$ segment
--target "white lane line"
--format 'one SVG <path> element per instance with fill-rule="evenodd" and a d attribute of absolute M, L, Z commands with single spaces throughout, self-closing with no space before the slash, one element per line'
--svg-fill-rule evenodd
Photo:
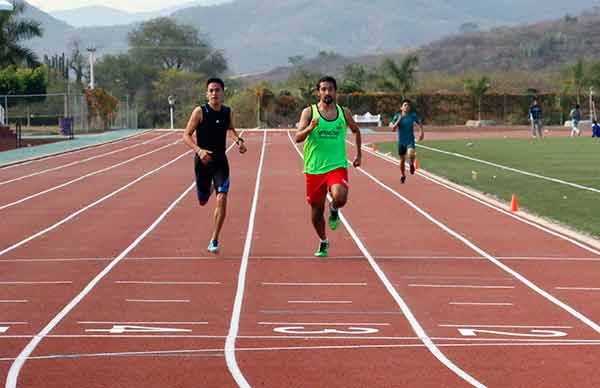
<path fill-rule="evenodd" d="M 48 336 L 49 332 L 55 328 L 66 315 L 76 307 L 109 272 L 129 253 L 151 232 L 152 232 L 183 198 L 196 186 L 194 182 L 174 201 L 167 208 L 155 221 L 106 267 L 67 305 L 30 341 L 11 365 L 7 378 L 5 388 L 16 388 L 19 374 L 22 367 L 27 359 L 44 337 Z M 188 151 L 160 167 L 142 176 L 129 184 L 105 197 L 103 200 L 113 195 L 149 175 L 173 163 L 189 153 Z M 229 151 L 234 145 L 232 144 L 227 151 Z M 94 204 L 99 203 L 97 200 Z M 67 217 L 63 222 L 68 219 Z"/>
<path fill-rule="evenodd" d="M 560 290 L 565 290 L 584 291 L 600 291 L 600 288 L 588 287 L 555 287 L 555 289 Z"/>
<path fill-rule="evenodd" d="M 440 178 L 432 174 L 422 171 L 417 171 L 417 174 L 427 180 L 470 199 L 482 205 L 514 219 L 522 223 L 526 224 L 553 236 L 557 237 L 587 251 L 599 256 L 600 256 L 600 250 L 595 249 L 577 240 L 566 235 L 519 216 L 487 201 L 479 198 L 461 189 L 452 186 L 440 180 Z M 394 165 L 398 165 L 398 161 L 396 159 L 383 155 L 378 152 L 374 152 L 367 147 L 362 146 L 364 151 L 377 157 Z"/>
<path fill-rule="evenodd" d="M 529 328 L 534 329 L 572 329 L 572 326 L 555 326 L 533 325 L 483 325 L 477 324 L 479 325 L 455 324 L 440 324 L 439 327 L 445 327 L 456 328 L 460 327 L 477 328 L 521 328 L 525 329 Z"/>
<path fill-rule="evenodd" d="M 111 261 L 111 258 L 74 258 L 70 259 L 6 259 L 1 261 L 0 263 L 9 263 L 30 262 L 73 262 L 96 261 Z"/>
<path fill-rule="evenodd" d="M 203 282 L 183 281 L 179 282 L 175 281 L 115 281 L 116 284 L 124 284 L 147 285 L 221 285 L 221 282 Z"/>
<path fill-rule="evenodd" d="M 477 289 L 513 289 L 516 287 L 512 286 L 494 285 L 490 286 L 480 285 L 453 285 L 431 284 L 409 284 L 408 287 L 436 288 L 454 288 Z"/>
<path fill-rule="evenodd" d="M 481 388 L 486 386 L 460 368 L 444 355 L 425 331 L 412 312 L 409 307 L 382 270 L 352 228 L 342 212 L 340 212 L 340 219 L 353 239 L 355 243 L 368 261 L 374 271 L 402 311 L 409 322 L 413 330 L 425 345 L 430 352 L 444 365 L 458 376 L 473 386 Z M 302 158 L 302 155 L 292 140 L 290 133 L 288 131 L 288 137 L 293 147 Z"/>
<path fill-rule="evenodd" d="M 456 157 L 499 168 L 504 170 L 513 172 L 524 175 L 533 177 L 552 182 L 557 183 L 575 188 L 597 193 L 600 193 L 600 190 L 586 186 L 581 185 L 559 179 L 545 176 L 540 174 L 534 173 L 529 172 L 480 159 L 468 156 L 463 154 L 452 152 L 447 151 L 432 147 L 419 144 L 419 147 L 432 151 Z"/>
<path fill-rule="evenodd" d="M 28 178 L 40 175 L 46 173 L 62 169 L 86 162 L 104 157 L 147 144 L 166 136 L 168 135 L 161 135 L 161 136 L 138 143 L 105 153 L 83 159 L 62 165 L 56 167 L 50 168 L 26 175 L 16 178 L 0 182 L 0 186 L 1 186 Z"/>
<path fill-rule="evenodd" d="M 116 164 L 81 176 L 66 182 L 36 193 L 4 205 L 0 206 L 0 210 L 2 210 L 25 202 L 51 192 L 65 187 L 88 178 L 111 170 L 152 154 L 172 146 L 180 142 L 179 140 L 148 152 L 136 156 Z"/>
<path fill-rule="evenodd" d="M 32 157 L 12 162 L 7 166 L 0 166 L 0 171 L 10 169 L 16 168 L 37 162 L 44 162 L 48 160 L 69 156 L 91 150 L 92 149 L 96 149 L 104 148 L 108 146 L 127 141 L 153 132 L 153 130 L 146 130 L 146 131 L 119 139 L 107 141 L 103 143 L 90 145 L 81 147 L 78 149 L 72 150 L 60 151 L 55 153 Z"/>
<path fill-rule="evenodd" d="M 76 354 L 56 354 L 41 356 L 34 356 L 27 358 L 31 360 L 65 359 L 90 358 L 115 357 L 131 357 L 169 355 L 178 356 L 183 356 L 189 354 L 222 353 L 224 349 L 220 348 L 208 349 L 194 349 L 166 350 L 131 352 L 90 353 Z M 241 352 L 253 352 L 294 351 L 305 350 L 309 351 L 320 350 L 385 349 L 408 348 L 422 348 L 426 346 L 421 343 L 416 344 L 384 344 L 362 345 L 341 345 L 299 346 L 265 347 L 243 348 L 236 349 Z M 509 343 L 505 342 L 483 343 L 453 344 L 454 343 L 442 344 L 438 344 L 439 347 L 455 348 L 468 347 L 532 347 L 585 346 L 596 346 L 600 344 L 582 341 L 573 343 L 550 342 L 536 343 Z M 14 358 L 0 358 L 0 362 L 14 361 Z"/>
<path fill-rule="evenodd" d="M 314 256 L 298 255 L 300 256 L 251 256 L 250 259 L 267 260 L 300 260 L 305 259 L 310 260 L 314 260 Z M 352 255 L 348 256 L 337 256 L 333 255 L 328 257 L 328 261 L 335 260 L 349 260 L 356 259 L 354 260 L 362 259 L 365 257 Z"/>
<path fill-rule="evenodd" d="M 263 139 L 260 158 L 256 178 L 255 187 L 248 224 L 248 228 L 238 278 L 238 282 L 231 319 L 230 326 L 225 345 L 225 356 L 228 369 L 238 386 L 242 388 L 250 388 L 250 385 L 244 376 L 237 362 L 235 354 L 236 350 L 236 340 L 239 333 L 239 329 L 240 319 L 244 296 L 247 270 L 252 243 L 255 220 L 259 194 L 267 140 L 267 132 L 263 130 Z"/>
<path fill-rule="evenodd" d="M 321 283 L 298 282 L 262 282 L 261 285 L 266 286 L 367 286 L 367 283 L 325 283 L 319 282 Z"/>
<path fill-rule="evenodd" d="M 358 323 L 328 322 L 309 322 L 311 323 L 305 322 L 258 322 L 259 325 L 292 325 L 315 326 L 390 326 L 390 323 L 374 323 L 364 322 Z"/>
<path fill-rule="evenodd" d="M 505 278 L 499 277 L 491 277 L 469 276 L 447 276 L 425 275 L 405 275 L 400 277 L 404 279 L 415 280 L 421 279 L 436 280 L 460 280 L 483 281 L 514 281 L 514 278 L 503 277 Z"/>
<path fill-rule="evenodd" d="M 505 303 L 497 302 L 499 303 L 487 302 L 449 302 L 449 305 L 455 305 L 476 306 L 514 306 L 514 304 L 512 303 Z"/>
<path fill-rule="evenodd" d="M 76 323 L 83 325 L 89 325 L 110 324 L 133 325 L 142 325 L 146 324 L 153 325 L 206 325 L 209 323 L 204 321 L 196 322 L 179 322 L 157 321 L 129 321 L 125 322 L 121 321 L 79 321 Z"/>
<path fill-rule="evenodd" d="M 563 302 L 528 279 L 476 245 L 419 207 L 414 203 L 391 188 L 363 169 L 359 167 L 359 171 L 390 193 L 395 196 L 415 210 L 424 217 L 437 226 L 470 248 L 478 254 L 487 258 L 491 262 L 520 281 L 529 288 L 585 324 L 598 333 L 600 333 L 600 325 L 575 309 L 569 305 Z"/>
<path fill-rule="evenodd" d="M 354 302 L 350 301 L 324 301 L 312 300 L 314 301 L 308 300 L 291 300 L 286 303 L 293 304 L 351 304 Z"/>
<path fill-rule="evenodd" d="M 12 304 L 15 303 L 27 303 L 30 301 L 28 300 L 0 300 L 0 303 Z"/>
<path fill-rule="evenodd" d="M 58 285 L 69 284 L 73 284 L 73 282 L 71 281 L 0 281 L 0 285 Z"/>
<path fill-rule="evenodd" d="M 27 325 L 30 323 L 26 322 L 0 322 L 0 325 Z"/>
<path fill-rule="evenodd" d="M 124 300 L 127 302 L 138 303 L 190 303 L 190 299 L 178 300 L 166 300 L 146 299 L 128 299 Z"/>
<path fill-rule="evenodd" d="M 86 211 L 92 208 L 132 186 L 145 178 L 174 163 L 190 153 L 192 151 L 187 151 L 182 154 L 157 168 L 146 173 L 125 185 L 73 213 L 47 228 L 40 231 L 31 236 L 0 251 L 0 256 L 1 256 L 55 229 L 76 217 Z"/>

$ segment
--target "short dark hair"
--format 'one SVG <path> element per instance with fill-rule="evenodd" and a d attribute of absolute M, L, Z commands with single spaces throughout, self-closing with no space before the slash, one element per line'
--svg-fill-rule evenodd
<path fill-rule="evenodd" d="M 220 78 L 215 77 L 213 78 L 209 78 L 206 82 L 206 87 L 207 87 L 212 83 L 216 83 L 220 84 L 221 87 L 224 91 L 225 86 L 224 81 Z"/>
<path fill-rule="evenodd" d="M 320 86 L 322 82 L 328 82 L 333 84 L 335 90 L 337 90 L 337 83 L 334 77 L 330 76 L 324 76 L 320 78 L 316 85 L 318 91 L 320 88 Z"/>
<path fill-rule="evenodd" d="M 412 105 L 412 101 L 410 99 L 406 98 L 402 100 L 401 105 L 405 104 L 403 103 L 409 103 L 407 104 Z"/>
<path fill-rule="evenodd" d="M 575 106 L 576 109 L 579 109 L 580 107 L 579 103 L 578 105 L 577 103 Z"/>

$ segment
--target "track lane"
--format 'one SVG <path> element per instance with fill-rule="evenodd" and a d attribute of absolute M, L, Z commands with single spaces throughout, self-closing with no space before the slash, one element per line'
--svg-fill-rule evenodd
<path fill-rule="evenodd" d="M 423 317 L 432 336 L 446 338 L 461 338 L 458 328 L 467 328 L 471 325 L 531 325 L 533 329 L 542 325 L 567 326 L 568 339 L 599 339 L 597 333 L 526 287 L 521 283 L 488 261 L 472 260 L 445 260 L 420 258 L 412 260 L 380 260 L 396 284 L 399 291 L 413 305 L 418 317 Z M 599 356 L 595 347 L 587 348 L 568 349 L 558 346 L 552 351 L 547 348 L 509 348 L 510 356 L 497 358 L 502 350 L 469 350 L 451 348 L 447 350 L 450 358 L 474 374 L 483 382 L 492 386 L 501 384 L 509 374 L 516 384 L 527 382 L 546 384 L 550 381 L 555 384 L 578 384 L 582 386 L 594 386 L 596 379 L 593 360 Z M 396 181 L 398 175 L 397 168 L 383 165 L 370 157 L 366 157 L 365 168 L 378 178 L 428 211 L 433 207 L 438 208 L 434 216 L 450 223 L 462 235 L 470 239 L 473 230 L 479 230 L 479 235 L 492 232 L 499 235 L 514 232 L 509 228 L 494 228 L 495 224 L 475 211 L 475 218 L 472 212 L 462 207 L 462 202 L 452 196 L 440 193 L 438 188 L 418 179 L 410 179 L 405 186 Z M 401 251 L 403 256 L 410 256 L 414 247 L 411 243 L 411 237 L 422 247 L 426 245 L 418 236 L 426 236 L 434 227 L 432 223 L 428 228 L 417 228 L 412 224 L 421 216 L 406 208 L 404 203 L 388 193 L 390 199 L 377 201 L 386 211 L 381 213 L 381 218 L 392 217 L 392 209 L 400 209 L 394 219 L 398 230 L 402 231 L 397 241 L 388 236 L 387 248 L 380 245 L 373 245 L 376 256 L 384 256 L 386 248 Z M 529 329 L 493 328 L 487 330 L 510 333 L 505 334 L 479 333 L 476 339 L 515 339 L 514 334 L 530 334 Z M 576 381 L 569 374 L 571 360 L 581 360 L 581 366 L 587 368 Z M 455 225 L 470 216 L 470 228 L 466 232 Z M 473 305 L 469 303 L 512 303 L 512 306 L 494 305 Z M 364 176 L 365 185 L 375 189 L 378 185 Z M 447 256 L 462 256 L 465 254 L 448 249 Z M 360 230 L 374 230 L 373 226 L 356 227 Z M 459 327 L 441 327 L 445 324 L 457 324 Z M 454 239 L 448 235 L 441 243 Z M 544 369 L 532 367 L 544 363 Z M 349 218 L 354 219 L 353 214 L 346 212 Z M 356 214 L 361 223 L 364 218 Z M 369 235 L 364 238 L 369 245 Z M 515 361 L 504 362 L 509 357 Z M 462 340 L 473 340 L 467 337 Z"/>
<path fill-rule="evenodd" d="M 364 258 L 354 259 L 340 258 L 363 256 L 341 225 L 339 231 L 328 233 L 331 242 L 330 257 L 326 259 L 308 258 L 292 258 L 311 255 L 318 241 L 310 224 L 309 208 L 306 204 L 301 160 L 293 149 L 286 133 L 270 134 L 254 238 L 251 255 L 255 257 L 269 256 L 269 259 L 250 259 L 247 277 L 247 285 L 236 349 L 263 348 L 268 350 L 250 352 L 238 350 L 236 355 L 241 371 L 251 385 L 296 386 L 381 386 L 397 384 L 427 386 L 439 386 L 440 380 L 427 376 L 434 369 L 438 377 L 457 386 L 463 382 L 442 365 L 424 348 L 413 349 L 368 347 L 368 345 L 397 344 L 391 337 L 409 338 L 410 344 L 420 344 L 403 315 Z M 364 207 L 355 192 L 356 182 L 351 181 L 349 207 Z M 276 259 L 278 254 L 287 258 Z M 402 373 L 390 372 L 401 369 Z"/>
<path fill-rule="evenodd" d="M 27 386 L 44 386 L 44 374 L 58 381 L 64 381 L 74 375 L 80 376 L 77 380 L 77 386 L 106 386 L 107 382 L 123 386 L 134 386 L 143 381 L 145 386 L 187 385 L 193 380 L 212 386 L 225 386 L 233 384 L 223 360 L 223 346 L 235 289 L 242 247 L 240 236 L 246 230 L 252 182 L 256 179 L 256 160 L 261 138 L 251 135 L 246 136 L 250 150 L 246 155 L 232 154 L 230 158 L 232 169 L 232 191 L 230 195 L 229 214 L 221 241 L 224 249 L 223 256 L 213 256 L 212 260 L 203 259 L 212 224 L 198 219 L 209 220 L 213 205 L 199 210 L 195 196 L 195 189 L 188 193 L 156 229 L 131 252 L 132 259 L 121 261 L 41 344 L 36 351 L 38 355 L 103 353 L 112 352 L 138 352 L 169 351 L 181 349 L 218 349 L 190 356 L 178 355 L 157 357 L 148 356 L 77 358 L 34 360 L 27 363 L 23 383 Z M 136 326 L 178 328 L 186 332 L 143 333 L 139 332 L 109 333 L 95 330 L 110 329 L 114 321 Z M 191 157 L 178 169 L 178 191 L 193 181 L 193 163 Z M 135 303 L 126 300 L 189 300 L 189 303 Z M 164 260 L 143 260 L 148 256 L 152 257 L 161 251 L 173 258 Z M 123 370 L 123 361 L 136 368 Z M 169 187 L 167 179 L 162 175 L 161 182 Z M 199 256 L 199 260 L 190 260 L 190 256 Z M 140 281 L 147 284 L 132 283 Z"/>

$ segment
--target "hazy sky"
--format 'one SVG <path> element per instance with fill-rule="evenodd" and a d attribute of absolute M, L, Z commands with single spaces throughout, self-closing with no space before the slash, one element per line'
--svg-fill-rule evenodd
<path fill-rule="evenodd" d="M 28 0 L 29 3 L 45 11 L 50 11 L 76 8 L 93 5 L 101 5 L 118 9 L 135 12 L 146 11 L 152 11 L 167 8 L 174 5 L 179 5 L 189 3 L 194 0 Z M 205 0 L 197 2 L 212 4 L 222 2 L 225 0 Z"/>

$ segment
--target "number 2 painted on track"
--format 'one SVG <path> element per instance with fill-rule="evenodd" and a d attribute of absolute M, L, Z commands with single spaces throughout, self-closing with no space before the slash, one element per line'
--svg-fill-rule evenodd
<path fill-rule="evenodd" d="M 532 330 L 528 333 L 522 333 L 508 332 L 488 330 L 475 329 L 469 328 L 461 328 L 457 330 L 464 336 L 467 337 L 472 337 L 477 336 L 477 333 L 493 334 L 502 336 L 523 337 L 564 337 L 568 334 L 560 331 L 552 330 Z"/>
<path fill-rule="evenodd" d="M 307 330 L 302 326 L 294 326 L 290 327 L 282 327 L 274 328 L 274 332 L 289 334 L 304 334 L 308 335 L 331 334 L 344 334 L 348 335 L 367 334 L 373 334 L 378 332 L 379 330 L 374 328 L 354 327 L 348 327 L 348 330 L 329 329 L 315 330 Z"/>

